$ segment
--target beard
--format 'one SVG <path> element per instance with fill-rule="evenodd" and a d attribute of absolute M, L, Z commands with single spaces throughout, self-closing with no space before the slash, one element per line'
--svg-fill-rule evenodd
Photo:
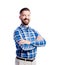
<path fill-rule="evenodd" d="M 24 25 L 28 25 L 30 21 L 30 20 L 26 18 L 23 20 L 21 20 Z"/>

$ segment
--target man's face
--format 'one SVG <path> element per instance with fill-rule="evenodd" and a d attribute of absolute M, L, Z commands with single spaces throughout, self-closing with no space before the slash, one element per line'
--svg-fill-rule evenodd
<path fill-rule="evenodd" d="M 22 22 L 24 25 L 28 25 L 30 21 L 30 11 L 22 11 L 21 15 L 20 13 L 20 18 Z"/>

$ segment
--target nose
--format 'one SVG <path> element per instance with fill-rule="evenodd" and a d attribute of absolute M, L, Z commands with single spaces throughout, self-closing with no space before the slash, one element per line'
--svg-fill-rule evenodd
<path fill-rule="evenodd" d="M 27 19 L 30 17 L 26 16 Z"/>

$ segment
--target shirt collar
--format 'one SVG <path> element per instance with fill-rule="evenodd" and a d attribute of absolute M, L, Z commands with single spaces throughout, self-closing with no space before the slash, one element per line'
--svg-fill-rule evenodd
<path fill-rule="evenodd" d="M 23 29 L 30 29 L 30 27 L 28 26 L 24 26 L 26 25 L 22 24 L 19 26 Z"/>

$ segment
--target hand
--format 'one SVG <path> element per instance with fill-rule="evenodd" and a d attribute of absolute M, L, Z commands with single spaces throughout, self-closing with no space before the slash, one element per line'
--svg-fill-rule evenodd
<path fill-rule="evenodd" d="M 30 44 L 30 41 L 26 40 L 21 40 L 21 41 L 17 43 L 21 44 Z"/>
<path fill-rule="evenodd" d="M 39 36 L 38 35 L 37 40 L 41 41 L 39 40 L 43 40 L 43 37 Z"/>

